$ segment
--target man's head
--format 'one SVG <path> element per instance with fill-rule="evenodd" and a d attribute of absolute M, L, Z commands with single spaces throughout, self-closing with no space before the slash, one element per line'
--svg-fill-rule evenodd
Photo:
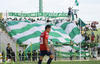
<path fill-rule="evenodd" d="M 46 31 L 49 33 L 51 30 L 51 25 L 46 25 L 45 30 Z"/>
<path fill-rule="evenodd" d="M 9 46 L 7 47 L 10 47 L 10 43 L 6 44 Z"/>
<path fill-rule="evenodd" d="M 21 52 L 21 50 L 18 51 Z"/>

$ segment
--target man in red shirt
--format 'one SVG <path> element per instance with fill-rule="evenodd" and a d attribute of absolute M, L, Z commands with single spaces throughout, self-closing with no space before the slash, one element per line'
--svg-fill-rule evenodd
<path fill-rule="evenodd" d="M 91 42 L 93 43 L 95 39 L 95 35 L 91 35 Z"/>
<path fill-rule="evenodd" d="M 41 32 L 40 41 L 40 58 L 38 64 L 41 64 L 44 56 L 46 55 L 50 57 L 48 60 L 47 64 L 50 64 L 53 59 L 53 55 L 50 50 L 48 45 L 48 41 L 49 33 L 51 29 L 51 26 L 49 25 L 48 24 L 45 28 L 45 30 L 42 34 Z"/>

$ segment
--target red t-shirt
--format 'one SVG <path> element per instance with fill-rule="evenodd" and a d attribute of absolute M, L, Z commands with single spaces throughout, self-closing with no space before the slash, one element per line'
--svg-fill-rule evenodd
<path fill-rule="evenodd" d="M 95 37 L 93 34 L 91 37 L 91 41 L 94 41 Z"/>
<path fill-rule="evenodd" d="M 49 34 L 48 36 L 48 32 L 44 31 L 45 32 L 41 33 L 40 40 L 40 51 L 47 50 L 47 48 L 44 41 L 45 41 L 46 38 L 48 41 Z M 47 42 L 47 44 L 48 44 L 48 43 Z"/>

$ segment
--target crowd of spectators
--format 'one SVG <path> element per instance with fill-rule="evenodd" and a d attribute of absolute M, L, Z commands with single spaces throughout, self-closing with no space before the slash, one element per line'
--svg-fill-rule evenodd
<path fill-rule="evenodd" d="M 35 50 L 31 51 L 33 52 L 29 51 L 25 53 L 23 50 L 23 53 L 20 49 L 18 56 L 19 54 L 19 60 L 22 61 L 26 61 L 24 60 L 32 61 L 30 60 L 34 61 L 38 61 L 37 60 L 39 56 L 39 52 L 38 52 Z"/>

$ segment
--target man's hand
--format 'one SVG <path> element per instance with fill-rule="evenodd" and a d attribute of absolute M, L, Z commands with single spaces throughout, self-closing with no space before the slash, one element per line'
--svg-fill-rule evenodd
<path fill-rule="evenodd" d="M 51 49 L 47 48 L 47 51 L 50 52 L 50 50 Z"/>

